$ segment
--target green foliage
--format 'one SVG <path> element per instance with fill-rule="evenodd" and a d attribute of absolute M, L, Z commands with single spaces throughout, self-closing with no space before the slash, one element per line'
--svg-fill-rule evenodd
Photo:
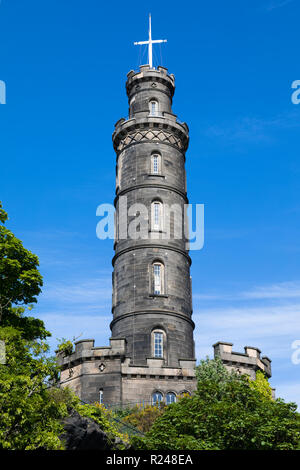
<path fill-rule="evenodd" d="M 164 450 L 227 450 L 231 449 L 250 450 L 289 450 L 296 449 L 299 444 L 300 436 L 300 427 L 299 416 L 296 412 L 296 405 L 292 403 L 286 403 L 282 400 L 271 400 L 265 396 L 265 383 L 263 388 L 260 375 L 256 385 L 250 385 L 248 378 L 227 373 L 218 361 L 205 360 L 197 369 L 198 383 L 197 391 L 192 397 L 185 396 L 175 403 L 167 407 L 164 413 L 157 418 L 145 438 L 132 437 L 132 444 L 135 449 Z M 262 388 L 265 399 L 262 399 Z"/>
<path fill-rule="evenodd" d="M 229 371 L 223 364 L 222 360 L 218 357 L 211 360 L 207 357 L 205 360 L 201 360 L 199 365 L 196 368 L 196 377 L 199 383 L 210 380 L 216 382 L 224 384 L 233 380 L 239 380 L 240 376 L 233 370 Z"/>
<path fill-rule="evenodd" d="M 21 334 L 17 329 L 10 327 L 0 327 L 0 339 L 5 341 L 6 349 L 6 364 L 0 365 L 0 449 L 23 450 L 43 449 L 52 450 L 57 450 L 65 448 L 59 437 L 63 432 L 62 419 L 68 416 L 70 411 L 74 409 L 81 415 L 93 419 L 107 435 L 112 447 L 119 448 L 127 448 L 128 436 L 119 432 L 113 421 L 111 414 L 102 406 L 98 404 L 92 405 L 82 404 L 72 391 L 67 388 L 59 389 L 48 384 L 55 384 L 59 373 L 55 359 L 47 357 L 48 345 L 44 342 L 39 340 L 31 341 L 24 340 Z"/>
<path fill-rule="evenodd" d="M 115 418 L 123 420 L 125 417 L 132 414 L 132 407 L 128 407 L 124 408 L 123 407 L 119 407 L 117 408 L 113 408 L 112 413 L 112 414 Z"/>
<path fill-rule="evenodd" d="M 104 405 L 97 403 L 91 404 L 82 404 L 78 403 L 75 407 L 76 411 L 81 415 L 89 418 L 96 422 L 100 427 L 103 432 L 105 432 L 108 439 L 112 448 L 117 448 L 121 450 L 127 448 L 129 440 L 127 434 L 120 433 L 113 419 L 113 413 L 105 408 Z"/>
<path fill-rule="evenodd" d="M 13 305 L 26 305 L 37 301 L 36 297 L 41 291 L 42 281 L 42 277 L 37 268 L 39 265 L 38 257 L 25 248 L 20 240 L 9 230 L 4 225 L 0 225 L 0 280 L 1 284 L 0 297 L 0 322 L 4 325 L 9 325 L 11 316 L 20 326 L 24 319 L 18 310 L 12 308 Z M 8 217 L 6 213 L 2 208 L 2 204 L 0 202 L 0 223 L 4 224 Z M 38 323 L 31 319 L 31 324 L 37 329 Z"/>
<path fill-rule="evenodd" d="M 131 409 L 131 413 L 123 418 L 123 422 L 128 423 L 135 427 L 140 431 L 144 433 L 150 430 L 153 424 L 157 418 L 163 414 L 165 407 L 163 404 L 159 405 L 149 405 L 145 406 L 141 405 L 137 405 Z"/>
<path fill-rule="evenodd" d="M 0 364 L 0 449 L 29 450 L 38 448 L 53 449 L 62 449 L 59 434 L 63 431 L 59 420 L 67 414 L 67 407 L 59 405 L 51 398 L 45 382 L 49 380 L 56 380 L 58 371 L 53 359 L 46 357 L 48 346 L 42 341 L 35 340 L 30 342 L 22 338 L 22 334 L 19 330 L 12 327 L 0 327 L 0 339 L 5 341 L 6 351 L 6 364 Z"/>
<path fill-rule="evenodd" d="M 73 352 L 73 345 L 72 341 L 68 340 L 64 339 L 66 338 L 62 338 L 59 340 L 58 347 L 58 352 L 60 352 L 67 356 L 71 355 Z"/>
<path fill-rule="evenodd" d="M 263 398 L 270 400 L 272 400 L 272 389 L 267 379 L 263 373 L 264 372 L 258 371 L 256 373 L 256 380 L 250 380 L 249 378 L 249 385 L 252 389 L 256 390 L 260 393 Z"/>
<path fill-rule="evenodd" d="M 20 332 L 25 340 L 32 341 L 39 338 L 43 340 L 52 335 L 46 328 L 42 320 L 27 315 L 27 311 L 32 311 L 32 306 L 26 307 L 10 307 L 6 310 L 6 314 L 2 318 L 1 327 L 7 327 L 7 326 L 15 328 Z"/>
<path fill-rule="evenodd" d="M 41 320 L 24 315 L 26 305 L 36 301 L 36 296 L 41 292 L 42 278 L 37 268 L 38 258 L 23 247 L 22 242 L 3 226 L 0 226 L 0 339 L 5 342 L 6 364 L 0 364 L 0 449 L 23 450 L 43 449 L 56 450 L 65 448 L 59 438 L 64 430 L 62 421 L 73 408 L 83 416 L 89 417 L 99 424 L 102 430 L 106 432 L 113 445 L 118 439 L 118 448 L 125 448 L 128 437 L 119 433 L 108 411 L 99 405 L 83 405 L 70 389 L 58 389 L 52 386 L 58 380 L 59 371 L 55 359 L 48 356 L 49 345 L 43 340 L 50 335 Z M 63 339 L 58 349 L 66 354 L 71 354 L 73 350 L 73 343 Z M 8 219 L 0 202 L 0 220 L 2 224 Z M 29 304 L 28 311 L 33 308 Z"/>
<path fill-rule="evenodd" d="M 44 340 L 49 334 L 41 320 L 25 315 L 26 309 L 31 310 L 30 303 L 35 302 L 42 285 L 42 278 L 37 268 L 39 259 L 29 251 L 24 248 L 22 242 L 3 226 L 0 227 L 0 338 L 5 344 L 6 364 L 0 364 L 0 449 L 16 449 L 20 450 L 41 448 L 50 449 L 61 449 L 62 445 L 58 437 L 62 431 L 61 419 L 67 414 L 67 405 L 57 404 L 48 389 L 47 381 L 56 381 L 58 374 L 58 370 L 54 359 L 47 357 L 48 347 Z M 0 221 L 3 225 L 8 217 L 0 204 Z"/>
<path fill-rule="evenodd" d="M 0 222 L 4 224 L 7 219 L 8 221 L 8 215 L 3 209 L 2 203 L 0 200 Z"/>

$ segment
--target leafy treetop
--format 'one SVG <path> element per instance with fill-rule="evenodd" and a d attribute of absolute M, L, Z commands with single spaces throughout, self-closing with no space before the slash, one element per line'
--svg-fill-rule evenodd
<path fill-rule="evenodd" d="M 37 302 L 37 297 L 41 291 L 41 288 L 43 284 L 42 277 L 38 269 L 39 263 L 38 257 L 25 248 L 20 240 L 9 230 L 3 225 L 8 218 L 7 214 L 3 209 L 0 201 L 0 324 L 3 326 L 13 326 L 17 328 L 21 328 L 25 336 L 27 335 L 28 339 L 32 339 L 39 336 L 44 338 L 51 334 L 45 330 L 42 322 L 38 319 L 22 316 L 25 311 L 25 306 Z"/>
<path fill-rule="evenodd" d="M 133 437 L 132 444 L 135 449 L 148 450 L 281 450 L 292 450 L 298 448 L 300 440 L 300 426 L 299 415 L 296 411 L 297 407 L 295 403 L 284 403 L 282 399 L 272 400 L 266 393 L 265 377 L 258 376 L 257 385 L 250 385 L 247 377 L 230 374 L 218 360 L 207 360 L 200 364 L 197 369 L 197 390 L 192 397 L 184 397 L 177 402 L 165 408 L 165 412 L 157 418 L 145 438 Z"/>

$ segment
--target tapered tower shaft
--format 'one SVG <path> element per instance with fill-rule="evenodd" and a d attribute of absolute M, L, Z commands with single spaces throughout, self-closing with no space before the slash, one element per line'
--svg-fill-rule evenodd
<path fill-rule="evenodd" d="M 186 246 L 184 219 L 185 206 L 188 202 L 186 191 L 185 156 L 188 145 L 188 128 L 186 124 L 179 123 L 172 111 L 172 100 L 175 88 L 174 76 L 168 74 L 165 68 L 159 66 L 157 70 L 141 65 L 139 73 L 129 72 L 126 87 L 129 103 L 129 118 L 118 121 L 113 136 L 113 142 L 117 157 L 116 172 L 116 197 L 115 201 L 117 225 L 115 247 L 113 282 L 113 320 L 111 324 L 112 337 L 116 338 L 125 337 L 127 342 L 126 348 L 133 364 L 144 365 L 148 357 L 157 357 L 160 353 L 167 366 L 178 366 L 179 359 L 194 359 L 194 352 L 190 268 L 191 261 Z M 141 237 L 132 238 L 132 228 L 138 214 L 140 218 L 140 224 L 144 227 L 147 220 L 148 227 Z"/>

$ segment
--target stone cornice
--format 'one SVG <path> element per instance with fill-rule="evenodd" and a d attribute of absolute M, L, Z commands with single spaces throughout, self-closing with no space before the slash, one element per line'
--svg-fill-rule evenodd
<path fill-rule="evenodd" d="M 181 319 L 190 323 L 193 329 L 195 328 L 195 324 L 192 319 L 185 315 L 180 313 L 168 310 L 160 309 L 145 309 L 141 311 L 128 312 L 130 313 L 123 314 L 113 319 L 111 323 L 110 322 L 110 327 L 112 330 L 112 326 L 117 322 L 125 318 L 132 317 L 130 316 L 153 314 L 164 315 L 176 317 Z"/>
<path fill-rule="evenodd" d="M 174 251 L 182 255 L 186 258 L 190 265 L 191 265 L 192 261 L 190 257 L 187 252 L 176 247 L 171 247 L 168 243 L 168 245 L 159 244 L 155 243 L 149 243 L 147 244 L 143 243 L 143 244 L 131 246 L 116 253 L 112 259 L 112 265 L 114 266 L 116 259 L 120 256 L 131 251 L 133 251 L 139 249 L 153 248 L 157 248 L 165 250 Z"/>
<path fill-rule="evenodd" d="M 131 191 L 138 189 L 146 188 L 163 189 L 167 191 L 175 192 L 183 198 L 186 204 L 190 203 L 185 192 L 181 191 L 178 189 L 171 186 L 166 185 L 163 183 L 158 184 L 148 183 L 143 183 L 132 186 L 128 187 L 119 191 L 114 200 L 114 205 L 116 208 L 116 204 L 119 197 Z"/>
<path fill-rule="evenodd" d="M 116 123 L 116 127 L 112 137 L 114 149 L 118 155 L 121 151 L 126 147 L 135 143 L 144 142 L 153 142 L 164 143 L 174 146 L 183 152 L 187 150 L 189 139 L 188 132 L 188 128 L 186 124 L 181 124 L 176 121 L 176 115 L 174 119 L 170 119 L 170 114 L 168 117 L 160 116 L 152 116 L 141 118 L 135 117 L 125 121 L 121 119 Z"/>

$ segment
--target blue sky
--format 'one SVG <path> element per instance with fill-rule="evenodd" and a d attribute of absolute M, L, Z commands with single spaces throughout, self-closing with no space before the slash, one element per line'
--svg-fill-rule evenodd
<path fill-rule="evenodd" d="M 114 201 L 115 157 L 111 142 L 114 123 L 122 116 L 126 117 L 128 108 L 125 90 L 126 72 L 139 66 L 140 50 L 132 42 L 146 39 L 148 14 L 151 10 L 154 38 L 167 38 L 168 43 L 155 49 L 158 58 L 177 77 L 173 111 L 190 126 L 190 145 L 187 155 L 187 178 L 190 203 L 205 203 L 205 244 L 202 250 L 192 252 L 195 335 L 198 360 L 212 354 L 212 344 L 219 340 L 233 342 L 235 351 L 242 351 L 245 345 L 256 346 L 272 359 L 273 373 L 272 384 L 283 399 L 300 402 L 300 366 L 292 363 L 292 342 L 300 339 L 300 184 L 300 107 L 291 103 L 292 82 L 300 78 L 298 45 L 300 4 L 298 0 L 191 1 L 111 2 L 68 0 L 45 2 L 34 0 L 2 0 L 0 7 L 0 77 L 7 85 L 7 105 L 0 105 L 1 199 L 10 217 L 8 226 L 40 259 L 40 268 L 44 278 L 44 287 L 35 311 L 53 333 L 50 342 L 53 348 L 58 337 L 95 337 L 97 346 L 108 344 L 111 300 L 112 242 L 96 239 L 96 209 L 99 204 Z"/>

